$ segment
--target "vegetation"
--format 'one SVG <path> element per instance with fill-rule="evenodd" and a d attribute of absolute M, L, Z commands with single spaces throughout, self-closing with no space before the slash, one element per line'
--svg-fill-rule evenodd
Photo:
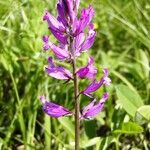
<path fill-rule="evenodd" d="M 43 70 L 44 65 L 47 64 L 46 59 L 48 55 L 42 51 L 42 42 L 41 38 L 44 34 L 49 33 L 47 26 L 42 20 L 43 13 L 46 8 L 54 14 L 57 12 L 55 10 L 56 0 L 8 0 L 6 1 L 0 0 L 0 69 L 0 145 L 0 149 L 19 149 L 33 150 L 31 149 L 60 150 L 65 149 L 72 150 L 74 146 L 74 122 L 73 118 L 61 118 L 59 119 L 51 118 L 43 113 L 40 102 L 38 97 L 42 94 L 46 94 L 48 98 L 73 110 L 73 92 L 72 85 L 55 80 L 45 74 Z M 110 72 L 112 83 L 108 90 L 110 97 L 106 103 L 104 111 L 97 116 L 94 120 L 88 120 L 81 124 L 81 147 L 88 150 L 121 149 L 125 150 L 150 149 L 150 74 L 150 65 L 150 2 L 146 0 L 113 0 L 81 0 L 81 6 L 87 7 L 90 2 L 95 9 L 96 13 L 94 20 L 97 33 L 96 41 L 90 52 L 95 58 L 96 65 L 100 70 L 104 67 L 108 67 Z M 86 64 L 86 55 L 82 55 L 79 61 L 82 64 Z M 97 98 L 100 98 L 102 93 L 107 89 L 101 89 L 96 92 Z M 88 102 L 86 97 L 82 97 L 81 102 L 82 107 Z M 87 83 L 83 81 L 80 86 L 81 90 Z M 103 72 L 99 72 L 97 77 L 99 78 Z"/>

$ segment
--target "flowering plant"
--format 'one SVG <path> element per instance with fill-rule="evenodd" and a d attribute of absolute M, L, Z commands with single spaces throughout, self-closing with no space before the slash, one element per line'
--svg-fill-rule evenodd
<path fill-rule="evenodd" d="M 43 105 L 43 109 L 45 113 L 52 117 L 56 118 L 66 116 L 70 116 L 75 115 L 75 149 L 78 150 L 79 148 L 79 129 L 81 120 L 86 119 L 92 118 L 98 114 L 102 109 L 106 100 L 108 99 L 108 93 L 103 93 L 101 100 L 98 101 L 94 99 L 92 93 L 99 89 L 100 87 L 104 85 L 108 86 L 111 81 L 108 75 L 108 69 L 104 68 L 103 71 L 103 75 L 101 79 L 97 81 L 95 78 L 98 69 L 94 65 L 94 57 L 89 56 L 87 65 L 79 69 L 77 69 L 76 63 L 77 59 L 82 53 L 87 51 L 93 44 L 95 39 L 96 33 L 94 29 L 94 26 L 91 21 L 94 15 L 94 11 L 91 5 L 86 9 L 82 9 L 80 17 L 78 19 L 78 9 L 80 1 L 78 0 L 59 0 L 57 5 L 57 9 L 58 15 L 56 19 L 52 14 L 47 11 L 45 13 L 43 20 L 48 22 L 48 28 L 58 41 L 60 45 L 56 45 L 50 41 L 49 36 L 45 35 L 43 38 L 44 45 L 43 48 L 46 51 L 50 49 L 58 59 L 64 63 L 69 63 L 72 67 L 72 71 L 69 70 L 61 66 L 57 66 L 54 62 L 52 57 L 48 57 L 48 65 L 45 69 L 45 72 L 50 76 L 60 80 L 73 81 L 74 87 L 75 111 L 76 112 L 71 112 L 70 110 L 52 102 L 49 102 L 44 96 L 40 96 L 40 99 Z M 80 103 L 79 96 L 83 94 L 94 100 L 82 109 L 82 112 L 80 112 Z M 86 88 L 79 92 L 78 79 L 88 78 L 91 82 Z"/>

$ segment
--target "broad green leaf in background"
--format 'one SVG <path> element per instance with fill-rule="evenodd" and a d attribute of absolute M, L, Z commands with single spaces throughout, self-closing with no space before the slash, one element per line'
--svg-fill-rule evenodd
<path fill-rule="evenodd" d="M 127 113 L 131 115 L 133 117 L 134 117 L 137 110 L 140 106 L 144 105 L 142 100 L 140 96 L 136 91 L 132 91 L 131 89 L 124 85 L 118 85 L 117 87 L 116 85 L 116 90 L 119 101 L 122 105 L 124 109 L 125 109 Z"/>
<path fill-rule="evenodd" d="M 90 138 L 92 138 L 96 136 L 96 121 L 94 120 L 88 120 L 90 121 L 85 121 L 84 124 L 85 131 L 86 135 Z"/>
<path fill-rule="evenodd" d="M 141 106 L 137 111 L 135 115 L 135 121 L 136 121 L 141 124 L 145 123 L 150 121 L 150 105 L 143 105 L 145 106 Z"/>
<path fill-rule="evenodd" d="M 87 141 L 81 142 L 81 146 L 82 148 L 86 148 L 94 145 L 101 141 L 102 140 L 98 137 L 94 137 L 96 138 L 93 138 Z"/>
<path fill-rule="evenodd" d="M 137 134 L 143 132 L 143 128 L 139 125 L 133 122 L 126 122 L 128 123 L 123 123 L 121 129 L 118 129 L 114 131 L 114 133 L 121 134 Z"/>

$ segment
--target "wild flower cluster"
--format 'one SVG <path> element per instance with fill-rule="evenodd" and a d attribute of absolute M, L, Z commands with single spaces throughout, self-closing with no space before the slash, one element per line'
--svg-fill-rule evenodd
<path fill-rule="evenodd" d="M 80 1 L 78 0 L 59 0 L 57 5 L 57 9 L 58 15 L 56 19 L 50 12 L 46 11 L 44 15 L 43 20 L 48 23 L 48 28 L 58 41 L 60 43 L 57 45 L 52 43 L 47 35 L 43 36 L 43 40 L 44 44 L 43 49 L 46 51 L 50 49 L 53 52 L 57 59 L 64 63 L 64 62 L 72 64 L 73 59 L 77 59 L 80 55 L 90 49 L 94 42 L 96 34 L 93 23 L 91 22 L 94 15 L 94 11 L 91 5 L 86 9 L 82 9 L 80 17 L 78 17 L 78 9 Z M 91 99 L 94 99 L 91 103 L 83 108 L 80 117 L 82 119 L 86 119 L 91 118 L 98 114 L 102 109 L 106 100 L 108 99 L 108 93 L 103 93 L 101 100 L 97 101 L 97 100 L 93 98 L 92 94 L 102 86 L 108 86 L 111 81 L 108 75 L 108 69 L 103 69 L 103 75 L 100 80 L 96 80 L 97 69 L 94 65 L 94 61 L 93 57 L 89 56 L 87 65 L 79 69 L 76 69 L 75 74 L 71 71 L 61 66 L 57 66 L 54 62 L 52 57 L 48 57 L 48 65 L 45 69 L 45 72 L 50 76 L 60 80 L 64 80 L 69 81 L 74 80 L 74 74 L 80 79 L 87 78 L 92 81 L 86 88 L 79 92 L 79 95 L 85 95 Z M 49 101 L 42 95 L 40 98 L 43 105 L 43 109 L 45 113 L 52 117 L 58 118 L 59 117 L 72 115 L 75 114 L 64 107 Z"/>

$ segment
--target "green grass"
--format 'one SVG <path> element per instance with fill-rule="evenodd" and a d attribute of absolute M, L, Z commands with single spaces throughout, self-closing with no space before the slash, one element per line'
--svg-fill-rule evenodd
<path fill-rule="evenodd" d="M 50 34 L 45 23 L 42 20 L 42 16 L 46 7 L 54 14 L 56 14 L 56 8 L 55 10 L 56 0 L 21 0 L 8 0 L 6 1 L 0 0 L 0 77 L 0 149 L 18 149 L 22 147 L 27 150 L 37 149 L 54 150 L 61 150 L 64 148 L 72 150 L 74 145 L 74 122 L 73 118 L 54 119 L 47 116 L 43 113 L 40 102 L 38 98 L 43 93 L 48 98 L 73 110 L 73 90 L 71 84 L 64 84 L 46 75 L 43 70 L 44 66 L 47 64 L 46 59 L 50 54 L 42 52 L 42 44 L 41 37 L 45 34 Z M 150 105 L 150 66 L 150 2 L 147 0 L 112 0 L 89 0 L 87 1 L 83 0 L 80 7 L 87 7 L 90 2 L 97 11 L 93 22 L 98 25 L 97 32 L 97 37 L 94 45 L 89 53 L 95 57 L 96 65 L 99 69 L 99 78 L 102 67 L 109 67 L 112 83 L 108 90 L 110 97 L 103 112 L 97 116 L 95 120 L 90 121 L 86 121 L 82 124 L 81 131 L 81 148 L 89 150 L 119 149 L 127 148 L 128 144 L 131 148 L 150 149 L 150 128 L 147 121 L 141 124 L 138 121 L 136 126 L 141 125 L 144 130 L 136 134 L 130 135 L 128 130 L 126 130 L 127 134 L 114 134 L 115 129 L 121 131 L 121 126 L 127 121 L 131 121 L 136 122 L 134 117 L 128 113 L 120 101 L 118 101 L 119 97 L 116 92 L 116 87 L 119 84 L 124 84 L 132 91 L 139 94 L 142 100 L 145 105 Z M 80 66 L 86 63 L 86 56 L 82 55 L 78 65 Z M 99 99 L 105 89 L 102 89 L 95 93 Z M 81 102 L 82 106 L 89 101 L 86 97 L 82 97 Z M 81 84 L 81 89 L 87 85 L 86 81 Z M 129 93 L 122 93 L 124 97 Z M 92 132 L 88 132 L 91 127 Z"/>

